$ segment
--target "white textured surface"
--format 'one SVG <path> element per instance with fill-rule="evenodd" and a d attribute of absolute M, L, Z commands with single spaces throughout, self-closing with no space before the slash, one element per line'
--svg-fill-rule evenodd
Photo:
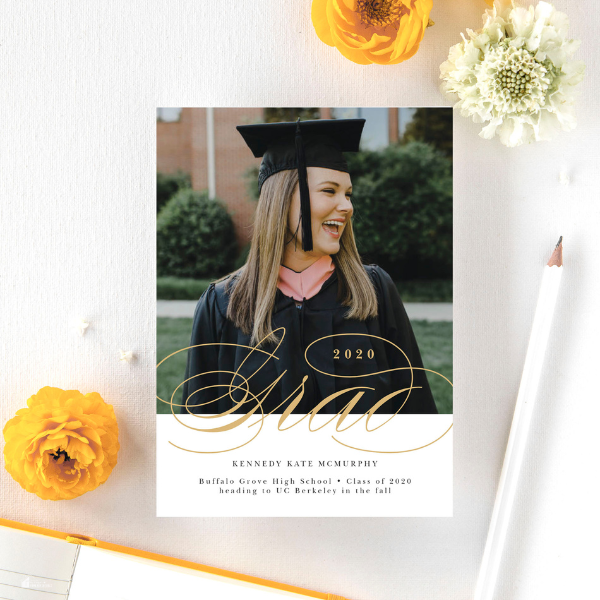
<path fill-rule="evenodd" d="M 484 0 L 435 0 L 434 21 L 418 54 L 407 63 L 391 67 L 354 65 L 316 39 L 310 21 L 310 1 L 282 2 L 121 1 L 40 3 L 14 0 L 4 3 L 0 25 L 0 350 L 1 354 L 0 419 L 3 424 L 43 384 L 97 392 L 114 405 L 120 422 L 122 449 L 118 466 L 106 485 L 74 501 L 50 503 L 24 492 L 3 470 L 0 476 L 0 513 L 5 517 L 168 554 L 362 600 L 472 598 L 524 357 L 543 265 L 559 235 L 565 235 L 565 270 L 547 362 L 497 594 L 498 599 L 590 598 L 597 585 L 595 553 L 586 547 L 587 535 L 598 531 L 597 485 L 598 361 L 600 274 L 598 266 L 600 128 L 598 14 L 594 0 L 555 0 L 571 17 L 571 35 L 584 41 L 578 56 L 589 66 L 578 105 L 579 128 L 550 142 L 511 150 L 477 136 L 480 127 L 457 116 L 455 122 L 455 518 L 437 519 L 160 519 L 154 518 L 155 252 L 155 106 L 331 106 L 446 105 L 438 90 L 438 67 L 465 27 L 479 27 Z M 82 339 L 69 329 L 69 320 L 82 315 L 91 323 Z M 137 360 L 129 364 L 119 362 L 119 348 L 136 352 Z"/>

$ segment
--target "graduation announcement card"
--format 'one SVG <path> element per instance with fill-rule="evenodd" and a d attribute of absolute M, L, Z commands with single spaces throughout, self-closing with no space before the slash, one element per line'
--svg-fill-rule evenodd
<path fill-rule="evenodd" d="M 159 108 L 157 114 L 157 516 L 387 516 L 452 516 L 452 114 L 449 108 Z"/>

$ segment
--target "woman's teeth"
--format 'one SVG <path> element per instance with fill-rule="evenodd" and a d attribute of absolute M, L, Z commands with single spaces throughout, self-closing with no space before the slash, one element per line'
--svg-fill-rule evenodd
<path fill-rule="evenodd" d="M 323 228 L 324 228 L 326 232 L 330 233 L 331 235 L 338 236 L 339 234 L 339 230 L 340 222 L 334 221 L 325 221 L 323 224 Z"/>

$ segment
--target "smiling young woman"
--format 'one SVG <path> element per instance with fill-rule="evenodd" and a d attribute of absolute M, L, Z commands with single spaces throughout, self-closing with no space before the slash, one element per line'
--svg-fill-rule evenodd
<path fill-rule="evenodd" d="M 263 157 L 259 173 L 259 197 L 249 258 L 242 268 L 210 286 L 200 299 L 195 312 L 183 392 L 183 413 L 221 414 L 225 412 L 248 413 L 260 403 L 258 413 L 282 413 L 294 401 L 293 413 L 307 413 L 328 398 L 318 412 L 336 414 L 351 403 L 350 413 L 365 413 L 379 402 L 378 414 L 437 413 L 413 333 L 395 285 L 387 273 L 376 265 L 363 266 L 357 249 L 352 228 L 352 182 L 342 152 L 357 151 L 364 120 L 354 119 L 241 126 L 237 128 L 257 157 Z"/>
<path fill-rule="evenodd" d="M 320 167 L 307 167 L 312 226 L 313 252 L 298 252 L 298 248 L 286 244 L 282 264 L 299 273 L 323 256 L 337 254 L 340 249 L 340 238 L 349 223 L 353 213 L 352 199 L 352 184 L 348 173 L 333 170 Z M 294 233 L 300 222 L 300 229 L 299 233 L 301 236 L 300 201 L 299 190 L 296 185 L 289 211 L 288 222 L 288 230 Z"/>

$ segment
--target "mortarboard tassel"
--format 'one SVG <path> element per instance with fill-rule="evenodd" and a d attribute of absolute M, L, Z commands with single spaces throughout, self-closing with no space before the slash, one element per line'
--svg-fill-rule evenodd
<path fill-rule="evenodd" d="M 305 252 L 312 251 L 313 247 L 312 234 L 312 229 L 310 205 L 310 197 L 307 180 L 307 172 L 304 148 L 300 127 L 300 121 L 298 118 L 296 129 L 295 144 L 298 169 L 300 200 L 300 208 L 302 228 L 302 247 Z"/>

